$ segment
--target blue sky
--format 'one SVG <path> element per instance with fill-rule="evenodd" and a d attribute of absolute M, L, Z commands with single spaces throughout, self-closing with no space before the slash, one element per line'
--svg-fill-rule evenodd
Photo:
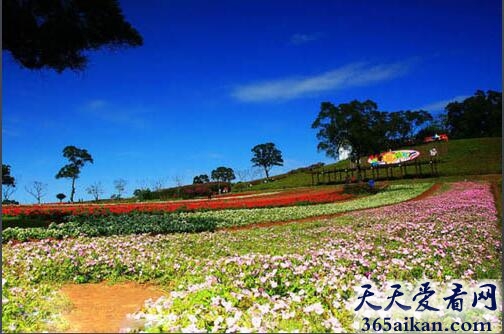
<path fill-rule="evenodd" d="M 143 1 L 122 1 L 121 5 L 128 20 L 144 36 L 144 46 L 132 49 L 91 52 L 89 66 L 84 73 L 65 72 L 61 75 L 48 71 L 37 72 L 21 69 L 7 52 L 3 52 L 3 80 L 2 161 L 10 165 L 19 184 L 12 198 L 27 203 L 35 201 L 23 188 L 36 180 L 48 184 L 47 201 L 55 201 L 55 194 L 62 192 L 69 194 L 70 181 L 53 177 L 66 162 L 61 154 L 66 144 L 86 148 L 92 155 L 96 163 L 84 167 L 77 183 L 76 199 L 91 199 L 84 189 L 98 180 L 105 187 L 105 198 L 113 193 L 113 181 L 119 177 L 128 181 L 127 194 L 142 185 L 151 186 L 155 180 L 163 180 L 166 186 L 172 186 L 177 175 L 188 184 L 196 174 L 207 173 L 220 165 L 242 170 L 251 168 L 251 148 L 257 144 L 272 141 L 283 152 L 285 166 L 271 170 L 274 174 L 321 161 L 332 162 L 316 149 L 317 141 L 311 124 L 317 115 L 321 101 L 343 103 L 355 99 L 373 99 L 381 110 L 391 111 L 424 108 L 434 113 L 439 112 L 447 102 L 472 95 L 477 89 L 501 91 L 501 2 L 495 0 L 477 1 Z"/>

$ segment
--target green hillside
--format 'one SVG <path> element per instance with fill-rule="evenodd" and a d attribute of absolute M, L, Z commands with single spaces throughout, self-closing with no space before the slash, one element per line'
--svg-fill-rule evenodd
<path fill-rule="evenodd" d="M 404 147 L 403 149 L 413 149 L 422 153 L 418 159 L 429 159 L 429 150 L 434 147 L 437 149 L 441 162 L 438 166 L 438 170 L 441 177 L 493 174 L 499 174 L 502 172 L 501 163 L 501 157 L 502 141 L 501 137 L 495 138 L 483 138 L 452 140 L 448 142 L 440 142 L 425 144 L 417 146 Z M 252 189 L 256 190 L 277 189 L 294 187 L 311 186 L 311 176 L 308 172 L 298 171 L 291 171 L 291 172 L 279 175 L 273 177 L 274 181 L 267 183 L 261 183 L 253 186 Z M 350 160 L 344 160 L 337 163 L 327 165 L 317 170 L 320 171 L 351 167 Z M 363 166 L 370 166 L 365 162 Z"/>

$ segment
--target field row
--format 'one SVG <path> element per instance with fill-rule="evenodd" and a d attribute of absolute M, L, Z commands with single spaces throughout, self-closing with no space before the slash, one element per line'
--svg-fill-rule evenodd
<path fill-rule="evenodd" d="M 3 243 L 12 240 L 24 241 L 32 239 L 54 238 L 60 239 L 66 236 L 75 237 L 82 235 L 87 236 L 99 236 L 150 233 L 154 234 L 167 233 L 212 231 L 218 228 L 240 226 L 264 222 L 274 222 L 292 220 L 332 214 L 396 203 L 413 198 L 431 187 L 431 182 L 406 185 L 392 185 L 377 194 L 348 201 L 324 204 L 268 208 L 242 209 L 168 213 L 159 214 L 145 213 L 84 215 L 69 217 L 69 222 L 57 224 L 52 224 L 47 228 L 8 228 L 2 231 Z"/>
<path fill-rule="evenodd" d="M 3 330 L 7 332 L 53 329 L 58 325 L 61 299 L 54 291 L 63 282 L 90 282 L 126 280 L 158 282 L 168 290 L 166 297 L 146 303 L 142 310 L 130 317 L 139 321 L 140 327 L 123 329 L 129 331 L 137 330 L 170 332 L 191 331 L 269 331 L 336 332 L 355 330 L 349 301 L 362 279 L 368 278 L 380 286 L 387 279 L 413 281 L 426 278 L 441 282 L 456 278 L 467 279 L 500 278 L 500 235 L 493 198 L 488 185 L 468 182 L 454 184 L 449 191 L 422 200 L 352 213 L 334 219 L 308 224 L 294 224 L 269 228 L 230 232 L 160 235 L 139 235 L 53 240 L 3 245 L 2 259 L 4 272 L 3 307 Z M 492 329 L 499 329 L 499 317 L 490 318 Z"/>
<path fill-rule="evenodd" d="M 348 199 L 353 196 L 344 194 L 340 190 L 328 189 L 318 189 L 314 190 L 303 191 L 302 193 L 289 191 L 249 195 L 249 197 L 237 196 L 229 196 L 210 199 L 188 200 L 157 202 L 128 203 L 106 204 L 75 204 L 29 205 L 10 205 L 2 207 L 2 214 L 9 216 L 17 216 L 22 215 L 35 216 L 68 215 L 91 214 L 124 214 L 132 212 L 173 212 L 179 210 L 191 211 L 200 210 L 214 210 L 244 208 L 274 207 L 294 205 L 302 203 L 306 204 L 329 203 Z"/>

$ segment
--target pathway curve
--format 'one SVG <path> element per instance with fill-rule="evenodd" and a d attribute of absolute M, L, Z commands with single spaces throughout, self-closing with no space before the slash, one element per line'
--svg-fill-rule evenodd
<path fill-rule="evenodd" d="M 70 300 L 73 305 L 72 309 L 64 316 L 69 325 L 67 333 L 118 333 L 120 328 L 129 327 L 129 323 L 125 316 L 136 311 L 144 304 L 144 301 L 150 298 L 156 299 L 163 295 L 162 291 L 152 285 L 140 284 L 132 282 L 109 285 L 105 283 L 91 284 L 71 284 L 63 286 L 61 290 Z"/>

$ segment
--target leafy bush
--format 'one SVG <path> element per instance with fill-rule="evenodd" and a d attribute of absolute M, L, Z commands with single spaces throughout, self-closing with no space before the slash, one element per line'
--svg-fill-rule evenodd
<path fill-rule="evenodd" d="M 176 215 L 168 214 L 132 213 L 134 214 L 110 215 L 105 216 L 93 215 L 88 215 L 70 216 L 67 223 L 51 223 L 48 228 L 35 228 L 25 229 L 16 227 L 12 228 L 8 228 L 2 231 L 3 243 L 12 240 L 27 241 L 33 239 L 39 239 L 50 238 L 61 239 L 66 236 L 72 237 L 83 236 L 105 236 L 149 233 L 154 234 L 177 233 L 191 233 L 215 230 L 217 224 L 215 219 L 202 218 L 196 217 L 180 217 Z"/>

